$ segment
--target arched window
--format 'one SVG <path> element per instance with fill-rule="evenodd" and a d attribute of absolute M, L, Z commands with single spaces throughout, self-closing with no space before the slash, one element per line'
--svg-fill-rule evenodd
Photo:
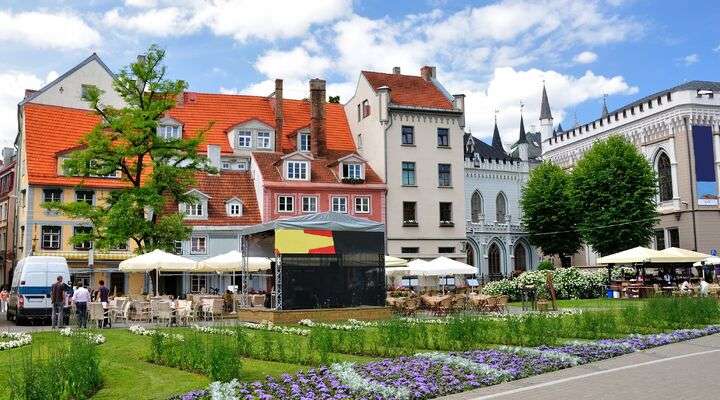
<path fill-rule="evenodd" d="M 467 247 L 466 256 L 466 262 L 468 265 L 475 266 L 475 259 L 474 248 L 468 243 Z"/>
<path fill-rule="evenodd" d="M 496 221 L 501 223 L 505 222 L 507 211 L 507 205 L 506 198 L 502 192 L 497 195 L 496 202 Z"/>
<path fill-rule="evenodd" d="M 666 153 L 662 152 L 658 155 L 657 165 L 657 169 L 659 188 L 659 195 L 660 201 L 665 201 L 672 200 L 673 196 L 671 165 L 670 160 Z"/>
<path fill-rule="evenodd" d="M 514 271 L 526 271 L 527 267 L 527 256 L 526 247 L 522 243 L 518 242 L 515 247 L 514 252 L 514 264 L 515 262 Z"/>
<path fill-rule="evenodd" d="M 490 276 L 496 275 L 496 276 L 501 274 L 501 252 L 499 247 L 496 243 L 492 243 L 488 251 L 488 270 Z"/>
<path fill-rule="evenodd" d="M 480 217 L 483 213 L 482 208 L 482 198 L 479 192 L 475 191 L 471 198 L 471 222 L 479 222 Z"/>

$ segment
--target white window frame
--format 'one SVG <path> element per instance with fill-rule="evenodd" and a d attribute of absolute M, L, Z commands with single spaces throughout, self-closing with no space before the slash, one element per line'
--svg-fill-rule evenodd
<path fill-rule="evenodd" d="M 286 179 L 291 180 L 309 180 L 309 161 L 290 160 L 286 160 L 285 163 L 285 173 Z M 292 176 L 291 173 L 291 166 L 293 166 L 292 171 Z"/>
<path fill-rule="evenodd" d="M 310 144 L 310 133 L 306 132 L 303 132 L 298 134 L 298 151 L 305 152 L 309 152 L 311 151 Z"/>
<path fill-rule="evenodd" d="M 208 252 L 208 237 L 204 235 L 198 235 L 196 236 L 192 236 L 190 240 L 190 254 L 199 255 L 206 255 Z M 203 248 L 196 247 L 195 241 L 202 239 L 203 241 Z"/>
<path fill-rule="evenodd" d="M 360 214 L 367 214 L 371 213 L 371 196 L 356 196 L 354 199 L 354 207 L 355 213 Z M 360 203 L 357 202 L 360 200 L 365 200 L 364 204 Z"/>
<path fill-rule="evenodd" d="M 344 179 L 364 179 L 364 167 L 362 163 L 354 162 L 348 162 L 346 163 L 341 163 L 340 167 L 343 180 Z M 345 169 L 346 165 L 349 173 L 352 166 L 354 170 L 357 169 L 357 176 L 345 176 Z"/>
<path fill-rule="evenodd" d="M 288 195 L 278 195 L 276 199 L 276 209 L 278 213 L 290 213 L 294 212 L 294 196 Z M 289 203 L 287 202 L 284 203 L 284 209 L 281 209 L 281 199 L 289 199 Z"/>
<path fill-rule="evenodd" d="M 348 197 L 346 196 L 331 196 L 330 201 L 330 209 L 332 212 L 341 213 L 348 213 L 347 205 L 348 201 Z M 336 209 L 336 206 L 335 200 L 338 200 L 337 207 Z M 341 207 L 341 205 L 343 206 L 345 207 Z M 339 201 L 342 200 L 342 202 Z"/>
<path fill-rule="evenodd" d="M 158 128 L 158 136 L 165 140 L 173 140 L 181 138 L 181 133 L 180 126 L 175 124 L 160 124 Z"/>
<path fill-rule="evenodd" d="M 231 201 L 226 204 L 226 211 L 227 215 L 233 217 L 237 217 L 242 216 L 244 211 L 242 202 L 235 200 Z M 239 207 L 237 212 L 233 212 L 233 207 L 235 206 Z"/>
<path fill-rule="evenodd" d="M 248 130 L 237 130 L 235 137 L 236 144 L 238 148 L 248 149 L 252 147 L 252 131 Z M 246 142 L 246 145 L 242 144 Z"/>
<path fill-rule="evenodd" d="M 192 219 L 202 219 L 206 218 L 207 206 L 207 201 L 199 199 L 196 203 L 181 203 L 180 208 L 180 212 L 184 214 L 185 218 Z"/>
<path fill-rule="evenodd" d="M 319 202 L 318 196 L 302 196 L 301 200 L 301 204 L 302 212 L 305 213 L 317 213 L 318 211 L 318 200 Z M 311 198 L 313 201 L 313 205 L 314 205 L 313 209 L 306 209 L 305 206 L 305 201 L 306 199 L 310 200 Z"/>
<path fill-rule="evenodd" d="M 272 148 L 271 139 L 271 133 L 268 131 L 258 131 L 257 134 L 257 148 L 262 149 L 270 149 Z"/>

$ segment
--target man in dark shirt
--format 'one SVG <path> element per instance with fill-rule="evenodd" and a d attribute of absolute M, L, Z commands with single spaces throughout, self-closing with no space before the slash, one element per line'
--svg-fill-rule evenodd
<path fill-rule="evenodd" d="M 105 285 L 104 280 L 100 280 L 99 283 L 100 286 L 98 290 L 98 295 L 104 311 L 104 317 L 102 327 L 111 327 L 109 316 L 109 289 Z"/>
<path fill-rule="evenodd" d="M 52 325 L 52 329 L 64 327 L 64 312 L 65 298 L 66 286 L 63 282 L 62 276 L 57 276 L 56 282 L 51 287 L 51 304 L 52 310 L 51 315 Z"/>

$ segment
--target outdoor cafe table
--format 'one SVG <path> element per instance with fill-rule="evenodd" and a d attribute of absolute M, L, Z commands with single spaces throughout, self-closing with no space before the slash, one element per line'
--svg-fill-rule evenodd
<path fill-rule="evenodd" d="M 443 295 L 445 296 L 423 296 L 423 300 L 428 304 L 426 305 L 433 307 L 437 306 L 443 301 L 452 297 L 453 296 L 447 295 Z"/>

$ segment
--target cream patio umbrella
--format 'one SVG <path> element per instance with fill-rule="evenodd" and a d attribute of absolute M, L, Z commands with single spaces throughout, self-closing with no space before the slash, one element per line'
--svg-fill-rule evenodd
<path fill-rule="evenodd" d="M 720 257 L 714 256 L 712 256 L 700 261 L 694 263 L 693 266 L 698 267 L 705 265 L 712 266 L 720 265 Z"/>
<path fill-rule="evenodd" d="M 243 254 L 235 250 L 234 250 L 229 252 L 212 257 L 202 261 L 198 262 L 196 268 L 191 272 L 229 272 L 242 271 Z M 271 260 L 266 257 L 247 257 L 248 261 L 248 272 L 254 272 L 271 269 Z"/>
<path fill-rule="evenodd" d="M 155 295 L 158 296 L 159 275 L 161 271 L 170 272 L 188 272 L 193 270 L 196 265 L 195 261 L 157 249 L 151 252 L 139 255 L 135 257 L 122 261 L 119 265 L 119 270 L 126 272 L 146 272 L 156 270 Z"/>
<path fill-rule="evenodd" d="M 651 257 L 650 262 L 659 263 L 691 263 L 700 262 L 710 257 L 710 255 L 676 247 L 670 247 L 660 251 L 658 255 Z"/>
<path fill-rule="evenodd" d="M 407 266 L 408 262 L 407 260 L 400 258 L 387 255 L 384 256 L 385 266 L 386 268 L 391 267 L 403 267 Z"/>
<path fill-rule="evenodd" d="M 661 256 L 659 251 L 640 246 L 606 256 L 597 259 L 597 264 L 603 265 L 614 264 L 634 264 L 648 262 L 654 257 L 658 257 Z"/>

